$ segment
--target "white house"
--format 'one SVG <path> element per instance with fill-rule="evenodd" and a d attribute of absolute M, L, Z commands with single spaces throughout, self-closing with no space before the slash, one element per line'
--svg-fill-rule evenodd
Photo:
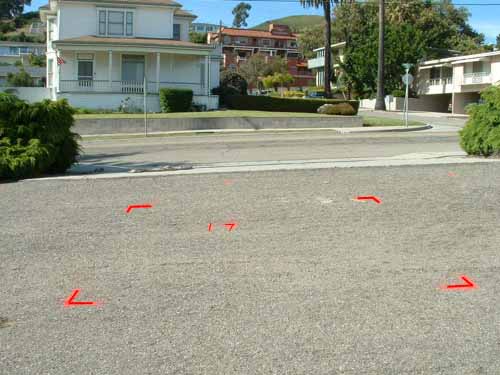
<path fill-rule="evenodd" d="M 164 88 L 189 88 L 193 90 L 195 103 L 212 110 L 218 107 L 218 97 L 211 95 L 211 89 L 219 85 L 219 68 L 221 52 L 218 46 L 189 43 L 189 26 L 196 16 L 182 9 L 180 4 L 172 0 L 50 0 L 49 4 L 40 8 L 41 18 L 47 25 L 47 86 L 51 91 L 52 99 L 66 98 L 75 107 L 117 109 L 123 100 L 128 98 L 139 107 L 142 102 L 146 86 L 149 111 L 159 111 L 159 89 Z"/>
<path fill-rule="evenodd" d="M 465 114 L 465 108 L 468 104 L 477 102 L 480 98 L 480 91 L 491 85 L 500 84 L 500 51 L 493 51 L 484 53 L 433 60 L 426 61 L 420 64 L 417 85 L 417 90 L 421 101 L 428 103 L 427 110 L 447 112 L 450 106 L 453 114 Z"/>
<path fill-rule="evenodd" d="M 316 76 L 316 86 L 320 87 L 324 86 L 324 77 L 325 55 L 325 48 L 321 47 L 312 51 L 316 53 L 316 57 L 308 60 L 308 68 L 312 70 Z M 346 42 L 341 42 L 331 45 L 332 57 L 332 64 L 334 69 L 338 70 L 340 66 L 338 61 L 342 62 L 344 57 L 344 49 L 346 45 Z"/>

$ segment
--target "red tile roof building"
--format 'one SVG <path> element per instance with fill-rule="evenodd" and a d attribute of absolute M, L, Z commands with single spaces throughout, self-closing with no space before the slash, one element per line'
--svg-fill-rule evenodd
<path fill-rule="evenodd" d="M 218 32 L 208 34 L 208 43 L 213 44 L 222 43 L 223 59 L 223 65 L 225 69 L 229 69 L 236 70 L 240 65 L 245 63 L 250 56 L 258 53 L 263 55 L 268 59 L 278 56 L 285 58 L 288 66 L 288 71 L 294 78 L 294 83 L 290 86 L 301 88 L 299 87 L 315 86 L 315 78 L 313 72 L 307 68 L 307 61 L 301 57 L 297 47 L 297 41 L 298 35 L 291 32 L 290 28 L 286 25 L 269 24 L 269 31 L 231 28 L 224 27 Z"/>

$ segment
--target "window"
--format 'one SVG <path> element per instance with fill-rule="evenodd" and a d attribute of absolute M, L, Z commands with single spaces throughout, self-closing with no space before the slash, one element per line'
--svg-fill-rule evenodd
<path fill-rule="evenodd" d="M 93 80 L 93 55 L 91 54 L 78 54 L 77 57 L 78 63 L 77 67 L 78 81 L 89 81 Z"/>
<path fill-rule="evenodd" d="M 200 83 L 201 87 L 205 87 L 205 64 L 203 60 L 200 64 Z"/>
<path fill-rule="evenodd" d="M 99 10 L 98 15 L 98 34 L 105 36 L 133 36 L 133 12 L 124 11 L 108 10 Z"/>
<path fill-rule="evenodd" d="M 430 79 L 439 79 L 441 76 L 440 68 L 434 67 L 430 69 Z"/>
<path fill-rule="evenodd" d="M 174 24 L 173 27 L 173 39 L 176 40 L 180 40 L 181 38 L 181 29 L 180 24 Z"/>
<path fill-rule="evenodd" d="M 262 39 L 262 45 L 267 46 L 271 45 L 270 44 L 270 40 L 268 39 Z"/>
<path fill-rule="evenodd" d="M 108 35 L 124 35 L 124 12 L 108 11 Z"/>
<path fill-rule="evenodd" d="M 126 35 L 128 36 L 132 36 L 133 34 L 133 16 L 132 12 L 127 12 L 126 15 Z"/>

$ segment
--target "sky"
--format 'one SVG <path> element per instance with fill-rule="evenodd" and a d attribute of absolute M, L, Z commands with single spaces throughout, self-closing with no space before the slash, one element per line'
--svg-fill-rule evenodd
<path fill-rule="evenodd" d="M 500 0 L 456 0 L 455 4 L 466 4 L 471 14 L 470 23 L 476 30 L 482 33 L 486 36 L 487 42 L 494 43 L 496 39 L 496 36 L 500 34 Z M 253 1 L 245 0 L 252 5 L 250 16 L 247 20 L 249 27 L 251 27 L 268 20 L 292 15 L 305 14 L 315 14 L 322 15 L 322 11 L 314 8 L 304 8 L 300 5 L 298 0 L 293 0 L 279 1 L 275 0 L 263 1 Z M 199 17 L 195 22 L 219 23 L 220 20 L 226 25 L 231 25 L 233 18 L 231 11 L 241 0 L 176 0 L 183 5 L 185 9 L 191 11 Z M 46 4 L 49 0 L 32 0 L 32 6 L 26 8 L 26 11 L 37 10 L 39 6 Z M 484 3 L 495 4 L 491 6 L 479 5 Z"/>

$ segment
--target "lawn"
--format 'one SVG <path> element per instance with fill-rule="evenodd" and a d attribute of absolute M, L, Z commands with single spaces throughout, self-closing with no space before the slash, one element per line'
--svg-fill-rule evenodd
<path fill-rule="evenodd" d="M 402 119 L 385 118 L 368 116 L 363 116 L 363 126 L 368 127 L 392 126 L 404 126 L 406 122 Z M 419 121 L 409 120 L 408 123 L 409 126 L 421 126 L 425 125 L 424 123 Z"/>
<path fill-rule="evenodd" d="M 160 113 L 148 114 L 148 118 L 170 119 L 187 118 L 219 118 L 242 117 L 271 117 L 275 118 L 290 117 L 328 117 L 328 115 L 323 115 L 312 113 L 279 112 L 257 111 L 228 110 L 221 111 L 195 112 L 169 113 Z M 98 119 L 131 118 L 144 118 L 144 114 L 133 114 L 111 113 L 109 114 L 83 114 L 75 115 L 75 119 Z"/>

